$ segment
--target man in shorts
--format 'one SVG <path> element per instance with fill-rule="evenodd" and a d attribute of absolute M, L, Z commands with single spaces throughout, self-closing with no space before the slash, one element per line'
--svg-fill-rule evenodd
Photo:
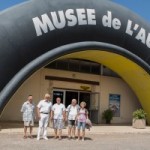
<path fill-rule="evenodd" d="M 33 98 L 32 95 L 29 95 L 27 101 L 23 103 L 25 104 L 22 105 L 21 111 L 23 114 L 24 128 L 24 139 L 28 138 L 27 137 L 27 128 L 30 127 L 30 136 L 28 137 L 33 138 L 32 133 L 33 128 L 34 124 L 35 112 L 34 114 L 35 107 L 33 103 L 32 102 Z"/>
<path fill-rule="evenodd" d="M 75 137 L 76 123 L 77 115 L 80 108 L 78 104 L 77 105 L 77 100 L 76 99 L 72 99 L 72 100 L 71 104 L 67 107 L 66 111 L 68 123 L 68 138 L 70 141 L 71 137 L 74 139 L 75 139 Z"/>
<path fill-rule="evenodd" d="M 59 137 L 59 140 L 63 139 L 62 138 L 62 129 L 64 128 L 65 116 L 65 109 L 66 111 L 64 104 L 61 103 L 61 98 L 59 97 L 56 98 L 56 103 L 53 105 L 52 110 L 51 119 L 53 119 L 54 131 L 55 137 L 54 137 L 56 140 L 58 134 Z"/>

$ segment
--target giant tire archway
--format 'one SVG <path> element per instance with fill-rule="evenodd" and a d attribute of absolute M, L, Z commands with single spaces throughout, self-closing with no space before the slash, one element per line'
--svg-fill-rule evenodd
<path fill-rule="evenodd" d="M 70 0 L 32 0 L 2 12 L 0 15 L 0 91 L 0 114 L 11 97 L 23 82 L 33 73 L 50 62 L 61 57 L 78 58 L 82 58 L 102 63 L 118 73 L 130 86 L 138 97 L 143 107 L 148 112 L 148 120 L 150 124 L 150 99 L 149 101 L 150 93 L 150 28 L 149 24 L 127 9 L 109 1 L 101 0 L 84 0 L 80 1 L 78 0 L 74 1 Z"/>

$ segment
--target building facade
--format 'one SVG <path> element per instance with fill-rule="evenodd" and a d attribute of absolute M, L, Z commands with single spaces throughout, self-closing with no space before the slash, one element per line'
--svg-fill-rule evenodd
<path fill-rule="evenodd" d="M 62 101 L 66 107 L 70 104 L 72 98 L 77 98 L 78 104 L 82 101 L 85 101 L 87 104 L 87 108 L 89 111 L 89 115 L 93 123 L 99 124 L 100 123 L 104 123 L 104 120 L 102 120 L 102 115 L 103 111 L 111 107 L 111 109 L 115 109 L 115 113 L 113 118 L 112 123 L 132 123 L 132 114 L 135 109 L 141 107 L 139 102 L 133 91 L 131 89 L 123 79 L 122 79 L 116 74 L 108 68 L 100 64 L 88 61 L 71 59 L 66 59 L 64 60 L 56 61 L 41 69 L 35 73 L 28 79 L 24 83 L 13 96 L 5 108 L 2 115 L 2 120 L 9 121 L 22 121 L 22 114 L 20 113 L 20 109 L 22 104 L 26 99 L 29 94 L 33 95 L 35 105 L 42 99 L 45 93 L 50 93 L 52 97 L 52 102 L 55 103 L 56 97 L 61 97 Z"/>

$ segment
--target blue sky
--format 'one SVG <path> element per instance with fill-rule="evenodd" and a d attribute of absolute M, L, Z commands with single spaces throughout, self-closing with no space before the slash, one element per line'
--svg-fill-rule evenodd
<path fill-rule="evenodd" d="M 150 22 L 150 0 L 112 0 L 112 1 L 124 6 L 128 8 L 139 15 L 146 20 Z"/>
<path fill-rule="evenodd" d="M 26 1 L 28 0 L 0 0 L 0 10 L 1 10 L 5 9 L 14 5 L 22 2 Z"/>
<path fill-rule="evenodd" d="M 113 1 L 126 7 L 127 7 L 133 11 L 138 14 L 146 20 L 150 22 L 150 0 L 111 0 Z M 22 2 L 26 1 L 28 0 L 0 0 L 0 11 L 5 9 L 11 6 Z"/>

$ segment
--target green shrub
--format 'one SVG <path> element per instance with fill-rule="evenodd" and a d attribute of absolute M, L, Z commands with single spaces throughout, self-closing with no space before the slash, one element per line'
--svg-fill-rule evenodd
<path fill-rule="evenodd" d="M 142 109 L 137 109 L 137 110 L 133 112 L 133 118 L 136 119 L 146 119 L 147 113 Z"/>
<path fill-rule="evenodd" d="M 110 108 L 106 110 L 102 113 L 102 119 L 104 119 L 105 120 L 107 124 L 111 124 L 110 123 L 113 117 L 113 112 Z"/>

